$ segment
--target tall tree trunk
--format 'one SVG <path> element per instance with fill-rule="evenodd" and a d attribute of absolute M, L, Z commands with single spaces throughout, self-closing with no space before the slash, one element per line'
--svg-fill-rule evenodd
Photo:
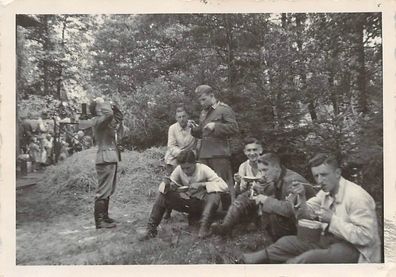
<path fill-rule="evenodd" d="M 334 73 L 331 71 L 329 76 L 328 79 L 329 84 L 330 96 L 334 112 L 335 115 L 338 115 L 339 113 L 339 108 L 337 96 L 337 92 L 335 91 L 334 80 Z"/>
<path fill-rule="evenodd" d="M 306 60 L 303 51 L 303 40 L 302 42 L 304 24 L 306 19 L 306 15 L 304 14 L 299 13 L 295 14 L 297 33 L 297 39 L 296 41 L 299 54 L 299 61 L 300 65 L 306 64 Z M 308 96 L 309 100 L 308 101 L 308 111 L 310 115 L 312 121 L 317 120 L 317 116 L 316 112 L 314 99 L 313 99 L 311 94 L 309 93 L 307 89 L 305 68 L 301 66 L 298 73 L 300 77 L 301 84 L 301 88 L 300 89 L 304 94 Z"/>
<path fill-rule="evenodd" d="M 58 66 L 58 70 L 57 87 L 57 93 L 58 99 L 62 100 L 66 100 L 67 99 L 62 99 L 62 87 L 63 75 L 62 77 L 63 71 L 63 64 L 60 62 Z M 63 55 L 65 52 L 65 32 L 67 25 L 67 20 L 68 16 L 67 15 L 63 18 L 62 31 L 62 35 L 61 48 Z"/>
<path fill-rule="evenodd" d="M 358 103 L 358 107 L 359 111 L 365 114 L 369 112 L 368 101 L 367 83 L 366 76 L 365 59 L 364 42 L 364 26 L 366 14 L 358 15 L 358 20 L 355 21 L 356 41 L 357 70 L 357 81 L 358 97 L 357 95 Z"/>
<path fill-rule="evenodd" d="M 43 21 L 44 19 L 43 26 L 44 40 L 43 49 L 45 54 L 45 58 L 43 60 L 43 84 L 44 82 L 43 93 L 45 95 L 49 95 L 49 63 L 48 58 L 49 60 L 50 42 L 49 26 L 48 20 L 49 15 L 44 15 Z"/>
<path fill-rule="evenodd" d="M 235 81 L 235 76 L 234 59 L 234 55 L 232 27 L 232 21 L 230 17 L 231 15 L 226 14 L 228 15 L 224 15 L 224 19 L 226 31 L 226 37 L 227 57 L 228 77 L 228 82 L 230 91 L 232 91 L 234 87 Z"/>

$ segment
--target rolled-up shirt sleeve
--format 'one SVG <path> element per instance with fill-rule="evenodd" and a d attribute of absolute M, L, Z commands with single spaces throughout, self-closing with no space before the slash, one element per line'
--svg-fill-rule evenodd
<path fill-rule="evenodd" d="M 226 182 L 220 177 L 210 168 L 206 166 L 204 169 L 205 177 L 206 181 L 204 182 L 205 184 L 206 189 L 208 193 L 215 192 L 225 192 L 228 190 L 228 186 Z"/>

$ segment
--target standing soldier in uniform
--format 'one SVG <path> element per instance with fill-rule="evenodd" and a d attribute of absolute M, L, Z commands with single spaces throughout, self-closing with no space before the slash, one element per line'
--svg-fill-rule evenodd
<path fill-rule="evenodd" d="M 108 212 L 110 197 L 115 192 L 116 181 L 117 165 L 120 160 L 120 154 L 117 148 L 117 138 L 124 134 L 124 127 L 122 123 L 123 115 L 117 107 L 106 101 L 106 103 L 102 98 L 98 98 L 90 104 L 90 112 L 95 116 L 93 119 L 93 129 L 98 149 L 96 157 L 96 170 L 98 178 L 98 184 L 95 197 L 95 208 L 94 213 L 96 228 L 111 228 L 116 227 L 115 221 L 108 216 Z"/>
<path fill-rule="evenodd" d="M 231 107 L 224 103 L 217 100 L 211 87 L 207 85 L 201 85 L 196 88 L 195 93 L 198 95 L 199 101 L 203 109 L 200 116 L 200 123 L 198 125 L 191 121 L 188 121 L 192 128 L 192 135 L 202 140 L 198 152 L 199 161 L 209 166 L 227 183 L 231 197 L 232 202 L 235 197 L 235 192 L 230 158 L 231 152 L 229 142 L 229 138 L 238 132 L 238 125 L 236 121 L 235 115 Z"/>

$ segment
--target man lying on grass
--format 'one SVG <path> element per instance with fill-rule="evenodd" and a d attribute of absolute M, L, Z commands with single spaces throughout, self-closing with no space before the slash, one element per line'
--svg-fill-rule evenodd
<path fill-rule="evenodd" d="M 315 182 L 323 188 L 312 198 L 306 201 L 304 184 L 296 183 L 293 187 L 293 193 L 300 196 L 300 204 L 296 214 L 298 218 L 319 220 L 323 226 L 323 232 L 317 241 L 305 236 L 285 236 L 262 251 L 242 255 L 239 263 L 267 263 L 272 262 L 279 263 L 283 262 L 292 263 L 352 263 L 363 262 L 376 263 L 381 261 L 380 243 L 374 199 L 361 187 L 341 177 L 341 170 L 335 157 L 328 154 L 318 154 L 309 162 Z"/>
<path fill-rule="evenodd" d="M 213 224 L 212 229 L 213 233 L 221 235 L 226 235 L 231 233 L 234 226 L 243 219 L 254 221 L 260 220 L 264 223 L 264 227 L 273 240 L 275 240 L 282 236 L 296 233 L 296 225 L 294 213 L 293 202 L 297 199 L 291 194 L 292 184 L 294 181 L 307 182 L 304 177 L 293 171 L 284 167 L 281 163 L 279 157 L 275 154 L 269 153 L 259 156 L 257 152 L 262 149 L 257 140 L 246 143 L 245 152 L 249 160 L 248 166 L 253 170 L 261 171 L 256 176 L 261 176 L 254 184 L 253 188 L 257 195 L 251 195 L 251 191 L 247 190 L 246 185 L 241 188 L 246 191 L 240 194 L 230 207 L 224 219 L 222 224 Z M 308 198 L 314 196 L 314 189 L 308 184 L 305 193 Z M 250 172 L 248 175 L 253 178 L 254 173 Z"/>
<path fill-rule="evenodd" d="M 212 169 L 205 165 L 196 162 L 195 154 L 190 150 L 180 153 L 177 159 L 179 165 L 175 169 L 172 173 L 169 181 L 160 183 L 159 192 L 150 215 L 147 227 L 146 232 L 139 237 L 139 240 L 144 240 L 152 238 L 157 235 L 157 226 L 159 225 L 166 210 L 170 208 L 178 211 L 188 213 L 189 221 L 200 217 L 200 227 L 198 235 L 201 238 L 206 237 L 209 233 L 210 222 L 220 203 L 221 198 L 221 194 L 228 191 L 228 184 L 216 174 Z"/>

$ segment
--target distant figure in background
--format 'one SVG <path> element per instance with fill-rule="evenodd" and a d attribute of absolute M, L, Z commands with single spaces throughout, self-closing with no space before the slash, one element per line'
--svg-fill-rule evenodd
<path fill-rule="evenodd" d="M 84 133 L 85 132 L 81 130 L 77 133 L 82 147 L 82 151 L 83 150 L 89 149 L 92 146 L 93 142 L 92 143 L 92 138 Z"/>
<path fill-rule="evenodd" d="M 29 144 L 31 143 L 31 139 L 34 131 L 32 125 L 29 120 L 25 119 L 23 119 L 21 123 L 19 128 L 21 140 L 21 148 L 22 148 L 24 153 L 28 153 L 29 151 Z"/>
<path fill-rule="evenodd" d="M 40 137 L 39 145 L 40 149 L 39 163 L 41 167 L 45 167 L 43 166 L 47 165 L 47 150 L 45 146 L 46 146 L 46 134 L 42 134 Z"/>
<path fill-rule="evenodd" d="M 203 109 L 200 116 L 199 126 L 192 121 L 188 122 L 192 129 L 192 135 L 197 138 L 201 139 L 198 154 L 199 162 L 206 164 L 214 170 L 228 185 L 232 202 L 235 197 L 234 183 L 230 159 L 231 155 L 231 151 L 229 143 L 229 138 L 239 132 L 238 126 L 235 115 L 231 107 L 224 103 L 217 100 L 212 87 L 205 85 L 201 85 L 196 88 L 195 92 Z"/>
<path fill-rule="evenodd" d="M 177 122 L 173 124 L 169 127 L 168 134 L 167 153 L 166 151 L 165 158 L 166 170 L 168 177 L 173 171 L 177 165 L 177 156 L 182 152 L 186 151 L 191 150 L 195 151 L 196 145 L 196 139 L 191 134 L 191 128 L 188 124 L 188 115 L 184 107 L 179 107 L 176 109 L 176 113 L 175 117 Z M 171 210 L 167 210 L 164 216 L 164 219 L 170 219 Z"/>
<path fill-rule="evenodd" d="M 52 164 L 53 162 L 53 138 L 51 134 L 47 134 L 44 141 L 44 146 L 46 150 L 47 154 L 47 164 Z"/>
<path fill-rule="evenodd" d="M 69 145 L 64 137 L 60 137 L 59 146 L 60 147 L 58 160 L 60 161 L 64 161 L 69 155 Z"/>
<path fill-rule="evenodd" d="M 98 178 L 98 185 L 96 189 L 94 212 L 95 223 L 97 229 L 104 228 L 112 228 L 116 227 L 114 220 L 109 217 L 108 213 L 110 197 L 115 192 L 116 182 L 117 166 L 120 159 L 120 154 L 117 147 L 117 139 L 121 139 L 124 134 L 123 115 L 117 107 L 109 102 L 105 102 L 102 98 L 98 98 L 90 104 L 90 113 L 95 116 L 92 120 L 94 134 L 98 148 L 96 158 L 96 170 Z"/>
<path fill-rule="evenodd" d="M 83 131 L 79 131 L 73 135 L 72 142 L 73 148 L 73 152 L 79 152 L 83 150 L 82 139 L 82 138 L 84 134 Z M 81 133 L 81 132 L 82 132 L 82 136 Z"/>
<path fill-rule="evenodd" d="M 37 171 L 39 165 L 40 159 L 40 147 L 36 136 L 32 136 L 28 147 L 29 155 L 31 157 L 32 165 L 32 171 L 35 172 Z"/>

